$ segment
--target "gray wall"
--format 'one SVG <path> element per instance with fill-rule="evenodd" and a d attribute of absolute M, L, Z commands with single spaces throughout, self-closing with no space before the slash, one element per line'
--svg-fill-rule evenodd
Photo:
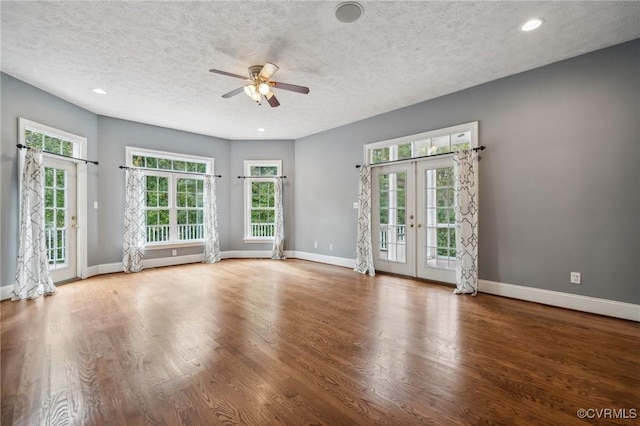
<path fill-rule="evenodd" d="M 281 160 L 283 173 L 288 178 L 283 181 L 283 197 L 285 228 L 285 250 L 293 250 L 294 219 L 294 195 L 295 173 L 294 142 L 290 140 L 263 140 L 261 141 L 230 141 L 230 148 L 230 204 L 234 219 L 229 224 L 229 231 L 230 235 L 229 244 L 224 250 L 241 250 L 245 251 L 264 250 L 272 250 L 273 243 L 264 244 L 260 243 L 245 243 L 243 239 L 244 235 L 244 181 L 236 176 L 244 176 L 244 160 Z"/>
<path fill-rule="evenodd" d="M 227 140 L 123 120 L 99 116 L 98 121 L 98 138 L 100 142 L 98 152 L 100 164 L 100 177 L 98 185 L 98 197 L 100 209 L 100 248 L 97 258 L 99 264 L 122 262 L 122 238 L 124 214 L 124 191 L 111 189 L 124 187 L 124 172 L 117 167 L 126 164 L 125 150 L 127 146 L 165 151 L 176 153 L 201 156 L 214 158 L 215 173 L 224 177 L 217 180 L 217 193 L 218 221 L 221 247 L 224 251 L 229 243 L 230 202 L 229 185 L 230 178 L 229 144 Z M 145 259 L 171 257 L 171 248 L 160 250 L 146 250 Z M 178 256 L 202 253 L 203 247 L 187 247 L 177 249 Z"/>
<path fill-rule="evenodd" d="M 18 207 L 18 166 L 16 145 L 18 141 L 18 118 L 21 117 L 87 138 L 87 158 L 92 159 L 98 158 L 97 135 L 97 115 L 3 73 L 0 73 L 2 126 L 1 137 L 1 182 L 0 195 L 2 207 L 0 225 L 0 241 L 2 249 L 0 284 L 11 285 L 15 280 L 19 218 Z M 97 192 L 99 169 L 91 164 L 87 166 L 88 204 L 87 209 L 88 231 L 88 265 L 99 264 L 98 212 L 92 208 Z"/>
<path fill-rule="evenodd" d="M 301 139 L 296 141 L 296 250 L 350 258 L 355 258 L 355 214 L 351 203 L 356 200 L 358 175 L 354 165 L 362 162 L 364 144 L 478 120 L 480 143 L 486 146 L 480 165 L 479 273 L 481 279 L 640 304 L 640 135 L 640 41 L 637 40 L 509 77 Z M 569 284 L 570 271 L 582 272 L 582 285 Z M 328 244 L 334 244 L 334 252 L 328 251 Z M 318 249 L 313 248 L 313 241 L 319 241 Z"/>

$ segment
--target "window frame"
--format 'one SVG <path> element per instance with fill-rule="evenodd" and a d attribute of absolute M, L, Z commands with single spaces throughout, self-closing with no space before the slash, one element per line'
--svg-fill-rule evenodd
<path fill-rule="evenodd" d="M 170 217 L 169 224 L 169 241 L 149 242 L 145 243 L 145 250 L 155 250 L 176 248 L 204 246 L 204 239 L 198 239 L 182 241 L 178 240 L 178 229 L 177 182 L 180 178 L 203 180 L 205 174 L 213 174 L 215 169 L 215 159 L 212 157 L 207 157 L 142 148 L 128 146 L 125 148 L 126 154 L 126 166 L 133 167 L 133 156 L 147 156 L 172 160 L 205 163 L 207 171 L 203 174 L 192 172 L 183 172 L 172 170 L 140 168 L 144 171 L 145 181 L 147 176 L 151 176 L 164 177 L 168 178 L 168 208 Z"/>
<path fill-rule="evenodd" d="M 251 177 L 251 167 L 276 167 L 277 171 L 275 176 L 282 176 L 282 160 L 244 160 L 244 167 L 244 237 L 243 239 L 245 243 L 263 243 L 272 242 L 275 237 L 255 237 L 251 235 L 251 222 L 252 200 L 252 182 L 272 182 L 274 177 Z"/>

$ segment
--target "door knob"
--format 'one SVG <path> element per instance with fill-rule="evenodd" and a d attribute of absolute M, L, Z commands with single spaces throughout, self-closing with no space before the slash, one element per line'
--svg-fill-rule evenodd
<path fill-rule="evenodd" d="M 422 227 L 422 224 L 418 224 L 417 227 L 420 228 Z"/>
<path fill-rule="evenodd" d="M 414 227 L 414 224 L 412 224 L 408 225 L 412 228 Z"/>

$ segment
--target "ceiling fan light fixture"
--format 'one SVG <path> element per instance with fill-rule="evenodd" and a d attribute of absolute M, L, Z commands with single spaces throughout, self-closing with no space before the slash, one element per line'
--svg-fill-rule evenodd
<path fill-rule="evenodd" d="M 256 89 L 254 85 L 250 84 L 245 86 L 244 87 L 244 91 L 247 96 L 252 97 L 256 91 Z"/>
<path fill-rule="evenodd" d="M 254 90 L 253 94 L 249 97 L 253 98 L 251 99 L 257 102 L 260 102 L 261 98 L 261 97 L 260 93 Z"/>
<path fill-rule="evenodd" d="M 270 91 L 270 87 L 268 83 L 264 82 L 263 82 L 259 84 L 258 88 L 258 92 L 262 95 L 267 95 Z"/>

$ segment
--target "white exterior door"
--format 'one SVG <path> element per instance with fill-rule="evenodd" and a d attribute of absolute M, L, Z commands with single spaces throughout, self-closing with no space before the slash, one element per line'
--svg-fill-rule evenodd
<path fill-rule="evenodd" d="M 428 279 L 450 283 L 455 283 L 456 254 L 455 231 L 455 216 L 454 203 L 455 199 L 453 173 L 453 162 L 451 158 L 445 158 L 419 162 L 416 167 L 417 185 L 417 220 L 416 229 L 417 233 L 416 276 Z"/>
<path fill-rule="evenodd" d="M 435 158 L 433 159 L 376 167 L 372 167 L 372 241 L 374 256 L 374 265 L 376 270 L 455 284 L 456 259 L 453 172 L 453 163 L 451 158 Z"/>
<path fill-rule="evenodd" d="M 78 277 L 77 259 L 78 255 L 77 250 L 77 167 L 76 163 L 50 157 L 44 157 L 45 173 L 45 227 L 49 267 L 54 282 L 60 282 Z"/>
<path fill-rule="evenodd" d="M 374 265 L 377 270 L 411 276 L 415 274 L 415 234 L 414 221 L 415 213 L 414 164 L 405 163 L 395 165 L 383 166 L 372 168 L 372 241 L 374 257 Z"/>

